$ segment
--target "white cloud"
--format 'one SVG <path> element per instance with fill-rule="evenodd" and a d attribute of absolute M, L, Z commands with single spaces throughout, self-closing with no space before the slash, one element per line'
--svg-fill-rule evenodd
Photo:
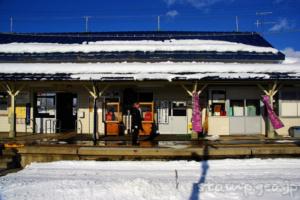
<path fill-rule="evenodd" d="M 170 10 L 172 11 L 168 11 L 166 14 L 166 16 L 173 18 L 179 14 L 178 11 L 174 10 Z"/>
<path fill-rule="evenodd" d="M 288 47 L 283 50 L 282 51 L 286 56 L 285 63 L 300 63 L 300 51 L 296 51 L 292 48 L 290 47 Z"/>
<path fill-rule="evenodd" d="M 287 30 L 293 28 L 293 25 L 290 24 L 286 18 L 282 18 L 284 19 L 280 19 L 274 26 L 269 29 L 269 31 L 278 31 Z"/>
<path fill-rule="evenodd" d="M 219 2 L 231 2 L 235 0 L 164 0 L 165 3 L 169 6 L 176 4 L 189 4 L 194 7 L 199 9 L 206 8 L 210 6 Z"/>
<path fill-rule="evenodd" d="M 300 58 L 300 51 L 296 51 L 292 48 L 290 47 L 288 47 L 283 50 L 281 51 L 286 55 L 292 57 L 296 57 Z"/>

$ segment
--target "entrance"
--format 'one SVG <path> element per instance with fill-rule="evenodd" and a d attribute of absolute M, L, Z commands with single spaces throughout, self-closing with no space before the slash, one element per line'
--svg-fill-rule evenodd
<path fill-rule="evenodd" d="M 56 109 L 57 109 L 56 113 L 57 115 L 56 117 L 57 121 L 56 132 L 65 132 L 74 131 L 75 129 L 75 125 L 77 117 L 77 96 L 76 94 L 68 93 L 57 93 L 56 96 L 57 104 Z"/>
<path fill-rule="evenodd" d="M 54 133 L 70 131 L 75 131 L 75 124 L 77 117 L 77 94 L 66 93 L 42 92 L 35 94 L 35 107 L 36 129 L 36 133 Z"/>

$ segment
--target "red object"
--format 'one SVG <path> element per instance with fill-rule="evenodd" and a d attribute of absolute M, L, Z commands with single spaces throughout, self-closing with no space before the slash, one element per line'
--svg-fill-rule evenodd
<path fill-rule="evenodd" d="M 112 113 L 110 112 L 106 114 L 106 121 L 112 121 Z"/>
<path fill-rule="evenodd" d="M 221 111 L 221 115 L 220 113 L 221 116 L 226 116 L 226 111 Z"/>
<path fill-rule="evenodd" d="M 144 117 L 144 121 L 152 121 L 152 113 L 150 112 L 146 112 Z"/>

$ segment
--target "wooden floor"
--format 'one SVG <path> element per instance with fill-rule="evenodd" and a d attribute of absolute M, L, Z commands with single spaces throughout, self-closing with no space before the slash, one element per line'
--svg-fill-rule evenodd
<path fill-rule="evenodd" d="M 7 148 L 14 148 L 21 157 L 21 163 L 23 167 L 32 162 L 46 162 L 60 160 L 124 160 L 128 159 L 132 160 L 151 159 L 197 159 L 233 158 L 266 157 L 300 157 L 300 138 L 293 138 L 277 137 L 273 139 L 266 138 L 262 135 L 236 136 L 222 136 L 218 139 L 212 140 L 208 138 L 201 138 L 197 140 L 191 140 L 190 135 L 158 135 L 154 137 L 139 137 L 139 146 L 132 146 L 130 136 L 100 136 L 96 145 L 93 146 L 92 135 L 77 134 L 70 132 L 71 133 L 49 134 L 18 134 L 16 138 L 12 139 L 8 138 L 6 134 L 1 134 L 0 142 Z"/>
<path fill-rule="evenodd" d="M 275 144 L 279 145 L 285 141 L 285 143 L 289 143 L 289 141 L 294 141 L 290 143 L 294 143 L 298 144 L 300 138 L 292 138 L 288 137 L 278 136 L 272 139 L 267 138 L 263 135 L 231 135 L 221 136 L 213 140 L 208 137 L 200 138 L 196 140 L 192 140 L 190 134 L 163 134 L 165 135 L 145 136 L 140 136 L 138 141 L 152 141 L 153 143 L 173 141 L 180 142 L 180 141 L 185 142 L 183 141 L 189 142 L 196 145 L 201 144 L 205 141 L 212 144 L 219 145 L 254 145 L 261 144 L 266 145 L 271 144 Z M 66 132 L 64 133 L 49 134 L 25 133 L 17 133 L 16 138 L 9 138 L 7 133 L 0 133 L 0 143 L 17 143 L 29 145 L 42 143 L 45 144 L 58 144 L 55 142 L 62 142 L 59 144 L 84 144 L 86 141 L 86 144 L 93 141 L 93 134 L 78 134 L 74 132 Z M 132 137 L 130 135 L 116 136 L 106 136 L 102 135 L 97 139 L 98 143 L 109 142 L 131 142 Z"/>
<path fill-rule="evenodd" d="M 8 133 L 0 133 L 0 143 L 12 143 L 29 144 L 33 144 L 40 141 L 53 141 L 64 140 L 72 138 L 76 136 L 78 134 L 74 132 L 69 132 L 67 133 L 48 134 L 24 133 L 17 133 L 15 138 L 10 138 L 8 137 Z"/>

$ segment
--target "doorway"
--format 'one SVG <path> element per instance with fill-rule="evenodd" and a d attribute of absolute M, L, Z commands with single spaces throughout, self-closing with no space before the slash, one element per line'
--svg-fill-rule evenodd
<path fill-rule="evenodd" d="M 57 121 L 56 132 L 70 132 L 75 130 L 76 121 L 77 117 L 77 95 L 72 93 L 57 93 L 56 95 L 57 107 L 56 105 L 57 118 L 56 116 Z"/>

